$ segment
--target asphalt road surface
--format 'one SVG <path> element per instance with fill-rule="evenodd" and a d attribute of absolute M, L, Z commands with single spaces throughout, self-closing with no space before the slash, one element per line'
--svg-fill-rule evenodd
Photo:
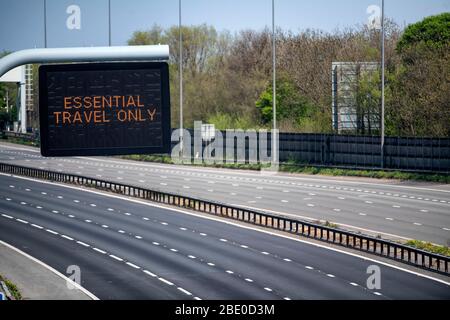
<path fill-rule="evenodd" d="M 450 286 L 444 283 L 372 261 L 318 246 L 195 215 L 142 202 L 126 200 L 122 197 L 15 177 L 2 174 L 0 178 L 0 239 L 41 260 L 64 274 L 69 266 L 74 265 L 80 267 L 82 285 L 100 299 L 450 299 Z M 378 265 L 380 269 L 381 289 L 367 289 L 368 265 Z"/>
<path fill-rule="evenodd" d="M 44 169 L 77 174 L 141 186 L 214 200 L 236 205 L 249 207 L 306 219 L 329 221 L 339 224 L 341 228 L 348 228 L 371 234 L 380 234 L 388 238 L 392 236 L 409 239 L 417 239 L 450 246 L 450 185 L 445 185 L 365 179 L 357 179 L 280 174 L 269 176 L 265 176 L 257 172 L 136 162 L 109 157 L 90 157 L 44 158 L 40 156 L 39 149 L 0 142 L 0 161 Z"/>

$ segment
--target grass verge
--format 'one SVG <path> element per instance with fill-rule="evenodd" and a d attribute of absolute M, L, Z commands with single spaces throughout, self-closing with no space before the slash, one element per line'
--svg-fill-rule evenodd
<path fill-rule="evenodd" d="M 439 254 L 446 256 L 450 256 L 450 248 L 446 246 L 435 245 L 431 243 L 418 240 L 410 240 L 405 243 L 405 245 L 406 245 L 419 249 L 434 253 Z"/>
<path fill-rule="evenodd" d="M 0 281 L 2 281 L 5 283 L 9 290 L 16 300 L 21 300 L 22 298 L 21 294 L 17 286 L 7 279 L 1 275 L 0 276 Z"/>
<path fill-rule="evenodd" d="M 382 179 L 408 180 L 434 182 L 448 184 L 450 183 L 450 175 L 446 174 L 432 174 L 397 171 L 371 170 L 361 170 L 337 168 L 316 167 L 304 165 L 292 162 L 281 163 L 279 170 L 282 172 L 297 173 L 315 175 L 338 176 L 363 177 Z M 120 158 L 132 160 L 152 162 L 165 163 L 173 163 L 170 156 L 164 155 L 127 155 Z M 203 164 L 193 164 L 199 166 L 208 167 L 255 170 L 260 170 L 266 165 L 256 164 Z M 186 164 L 192 165 L 190 162 Z"/>

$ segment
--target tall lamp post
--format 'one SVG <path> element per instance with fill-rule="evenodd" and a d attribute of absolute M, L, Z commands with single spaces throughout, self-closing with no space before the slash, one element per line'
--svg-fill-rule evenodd
<path fill-rule="evenodd" d="M 273 90 L 272 94 L 273 114 L 273 128 L 271 138 L 272 142 L 271 147 L 272 153 L 271 151 L 273 165 L 275 165 L 278 161 L 277 139 L 278 135 L 277 136 L 276 113 L 276 55 L 275 22 L 275 0 L 272 0 L 272 57 L 273 77 L 272 82 Z"/>
<path fill-rule="evenodd" d="M 384 156 L 385 146 L 384 148 L 385 142 L 385 91 L 384 93 L 385 85 L 385 37 L 384 14 L 384 0 L 382 0 L 381 21 L 381 169 L 385 166 Z"/>
<path fill-rule="evenodd" d="M 183 137 L 183 73 L 183 69 L 182 71 L 183 66 L 182 61 L 183 57 L 182 38 L 182 2 L 183 1 L 179 0 L 179 114 L 179 121 L 180 143 L 180 157 L 183 157 L 183 142 L 184 144 Z"/>

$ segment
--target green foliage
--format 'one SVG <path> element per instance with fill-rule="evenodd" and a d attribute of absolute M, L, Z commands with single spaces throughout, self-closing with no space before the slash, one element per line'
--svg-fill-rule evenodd
<path fill-rule="evenodd" d="M 290 119 L 296 124 L 300 124 L 302 119 L 312 110 L 314 110 L 313 104 L 305 97 L 300 94 L 298 89 L 295 86 L 292 81 L 286 78 L 280 78 L 277 82 L 276 98 L 277 108 L 277 120 L 281 121 L 285 119 Z M 262 119 L 264 123 L 269 123 L 272 121 L 273 113 L 273 87 L 271 83 L 261 94 L 255 104 L 258 110 L 260 111 Z"/>
<path fill-rule="evenodd" d="M 439 48 L 450 44 L 450 13 L 448 12 L 437 15 L 427 17 L 421 21 L 410 25 L 406 28 L 402 36 L 397 45 L 397 50 L 402 51 L 411 46 L 419 43 L 431 48 Z"/>
<path fill-rule="evenodd" d="M 12 296 L 17 300 L 21 300 L 22 298 L 21 294 L 19 290 L 15 284 L 1 275 L 0 276 L 0 281 L 4 281 L 4 282 L 8 288 Z"/>
<path fill-rule="evenodd" d="M 260 126 L 256 125 L 254 120 L 247 115 L 241 115 L 243 116 L 235 115 L 231 115 L 227 113 L 217 113 L 207 118 L 207 123 L 214 124 L 216 129 L 220 130 L 233 129 L 256 129 Z"/>
<path fill-rule="evenodd" d="M 429 242 L 426 242 L 418 240 L 410 240 L 405 243 L 405 244 L 412 247 L 439 254 L 446 256 L 450 256 L 450 247 L 446 246 L 435 245 Z"/>

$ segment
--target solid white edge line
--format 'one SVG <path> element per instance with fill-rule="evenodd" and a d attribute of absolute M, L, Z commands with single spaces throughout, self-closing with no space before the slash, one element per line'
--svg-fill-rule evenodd
<path fill-rule="evenodd" d="M 85 288 L 80 285 L 72 280 L 68 278 L 60 272 L 34 257 L 9 244 L 1 240 L 0 239 L 0 244 L 1 244 L 9 248 L 22 255 L 36 263 L 37 263 L 42 266 L 48 270 L 52 272 L 66 281 L 76 288 L 81 291 L 93 300 L 100 300 L 97 297 Z"/>
<path fill-rule="evenodd" d="M 268 230 L 264 230 L 241 224 L 216 218 L 212 216 L 205 216 L 191 212 L 185 211 L 181 209 L 162 206 L 154 203 L 129 198 L 117 195 L 99 192 L 99 191 L 85 189 L 73 186 L 56 183 L 55 182 L 43 181 L 31 178 L 12 175 L 8 174 L 0 173 L 0 175 L 9 176 L 20 179 L 58 186 L 70 189 L 96 194 L 102 196 L 124 200 L 149 206 L 180 213 L 205 219 L 219 222 L 245 229 L 259 232 L 282 238 L 307 244 L 340 253 L 359 258 L 360 259 L 373 262 L 405 272 L 450 286 L 450 283 L 440 279 L 414 271 L 410 270 L 382 261 L 367 257 L 354 253 L 335 248 L 301 239 L 299 239 L 285 235 L 275 233 Z"/>

